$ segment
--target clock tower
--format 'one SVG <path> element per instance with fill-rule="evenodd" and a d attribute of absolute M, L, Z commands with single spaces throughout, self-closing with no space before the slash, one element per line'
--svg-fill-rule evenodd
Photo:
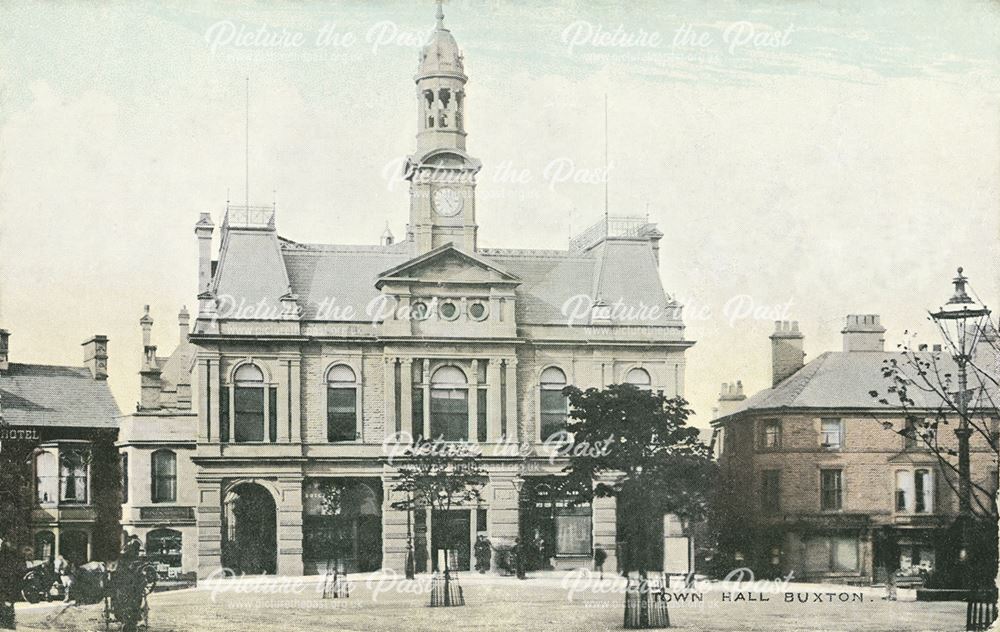
<path fill-rule="evenodd" d="M 454 37 L 444 26 L 443 8 L 438 0 L 437 23 L 428 43 L 421 49 L 418 72 L 415 77 L 417 102 L 417 152 L 408 158 L 404 176 L 410 183 L 410 218 L 409 231 L 419 254 L 450 242 L 463 251 L 474 252 L 476 248 L 475 193 L 475 178 L 482 164 L 466 152 L 466 133 L 464 124 L 465 86 L 468 79 L 464 72 L 463 58 Z"/>

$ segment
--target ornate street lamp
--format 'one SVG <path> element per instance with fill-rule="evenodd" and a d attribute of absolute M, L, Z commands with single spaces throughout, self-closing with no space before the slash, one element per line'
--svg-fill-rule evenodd
<path fill-rule="evenodd" d="M 972 516 L 970 458 L 970 437 L 972 433 L 969 421 L 968 365 L 973 359 L 978 342 L 989 325 L 990 311 L 986 306 L 978 304 L 968 294 L 966 288 L 968 280 L 963 274 L 963 268 L 959 267 L 957 276 L 953 279 L 954 293 L 945 306 L 930 314 L 947 344 L 958 369 L 958 397 L 959 425 L 955 432 L 958 439 L 960 521 L 960 561 L 965 562 L 969 546 L 968 537 L 968 527 Z"/>

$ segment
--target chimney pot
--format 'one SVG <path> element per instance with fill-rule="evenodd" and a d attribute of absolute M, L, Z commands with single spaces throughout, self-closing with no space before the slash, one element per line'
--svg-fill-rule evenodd
<path fill-rule="evenodd" d="M 843 332 L 843 352 L 870 351 L 884 351 L 884 334 L 886 330 L 880 323 L 880 316 L 876 314 L 855 314 L 846 316 Z"/>

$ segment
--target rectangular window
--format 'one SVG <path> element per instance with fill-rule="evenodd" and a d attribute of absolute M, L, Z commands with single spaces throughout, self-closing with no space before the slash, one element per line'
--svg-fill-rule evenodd
<path fill-rule="evenodd" d="M 269 441 L 273 443 L 277 442 L 277 387 L 269 387 L 269 409 L 268 413 L 269 417 L 268 427 Z"/>
<path fill-rule="evenodd" d="M 66 502 L 87 503 L 87 480 L 89 472 L 88 456 L 82 451 L 70 450 L 60 454 L 61 463 L 60 476 L 60 501 Z"/>
<path fill-rule="evenodd" d="M 918 448 L 922 441 L 918 433 L 918 423 L 916 419 L 909 416 L 905 421 L 903 436 L 904 436 L 904 449 L 909 450 L 913 450 Z"/>
<path fill-rule="evenodd" d="M 915 470 L 900 470 L 896 472 L 896 494 L 895 511 L 901 513 L 933 513 L 933 496 L 934 492 L 932 472 L 928 469 L 917 469 Z"/>
<path fill-rule="evenodd" d="M 505 363 L 500 365 L 500 406 L 501 428 L 501 434 L 506 437 L 508 433 L 507 387 L 508 371 L 508 365 Z"/>
<path fill-rule="evenodd" d="M 487 433 L 487 390 L 483 388 L 478 388 L 477 415 L 477 437 L 479 442 L 485 442 L 488 440 Z"/>
<path fill-rule="evenodd" d="M 543 388 L 540 391 L 541 435 L 542 442 L 546 440 L 551 436 L 565 429 L 568 406 L 567 400 L 561 390 L 551 390 Z"/>
<path fill-rule="evenodd" d="M 487 509 L 476 509 L 476 526 L 477 532 L 486 532 L 488 527 L 487 526 Z"/>
<path fill-rule="evenodd" d="M 928 474 L 927 470 L 916 470 L 914 473 L 914 489 L 915 513 L 924 513 L 928 512 L 927 493 L 929 491 L 928 478 Z"/>
<path fill-rule="evenodd" d="M 122 453 L 120 464 L 122 471 L 121 478 L 122 490 L 121 495 L 122 499 L 122 503 L 128 503 L 129 494 L 128 461 L 129 463 L 128 453 Z"/>
<path fill-rule="evenodd" d="M 782 437 L 781 436 L 781 424 L 780 420 L 775 419 L 763 420 L 761 432 L 761 447 L 766 450 L 779 449 L 781 446 Z"/>
<path fill-rule="evenodd" d="M 441 438 L 445 441 L 468 441 L 468 429 L 469 425 L 468 410 L 468 391 L 464 389 L 434 388 L 431 392 L 431 437 L 436 440 Z"/>
<path fill-rule="evenodd" d="M 848 536 L 836 536 L 831 539 L 831 561 L 830 566 L 832 571 L 848 572 L 858 570 L 858 543 L 856 538 Z"/>
<path fill-rule="evenodd" d="M 234 441 L 238 442 L 264 442 L 264 387 L 235 387 Z"/>
<path fill-rule="evenodd" d="M 151 499 L 152 503 L 175 502 L 177 489 L 176 462 L 176 457 L 174 453 L 167 451 L 158 451 L 151 454 L 152 466 L 152 480 Z"/>
<path fill-rule="evenodd" d="M 355 388 L 328 388 L 327 399 L 327 440 L 331 442 L 346 441 L 354 441 L 357 435 L 356 402 L 356 396 L 357 392 Z"/>
<path fill-rule="evenodd" d="M 230 438 L 230 411 L 229 388 L 224 386 L 220 392 L 220 442 L 224 443 L 228 443 Z"/>
<path fill-rule="evenodd" d="M 762 509 L 765 513 L 773 515 L 780 512 L 780 470 L 770 470 L 762 472 L 761 485 L 761 503 Z"/>
<path fill-rule="evenodd" d="M 908 512 L 913 495 L 912 480 L 909 471 L 896 471 L 895 511 L 900 512 Z"/>
<path fill-rule="evenodd" d="M 842 509 L 842 497 L 843 491 L 842 482 L 842 470 L 838 469 L 823 469 L 821 473 L 821 510 L 826 511 L 836 511 Z"/>
<path fill-rule="evenodd" d="M 839 449 L 842 444 L 842 421 L 838 418 L 825 418 L 821 420 L 821 446 L 830 449 Z"/>
<path fill-rule="evenodd" d="M 590 505 L 578 506 L 555 507 L 556 555 L 591 555 L 592 514 Z"/>
<path fill-rule="evenodd" d="M 413 389 L 412 398 L 412 426 L 411 433 L 413 438 L 422 437 L 424 433 L 424 389 L 418 386 Z"/>

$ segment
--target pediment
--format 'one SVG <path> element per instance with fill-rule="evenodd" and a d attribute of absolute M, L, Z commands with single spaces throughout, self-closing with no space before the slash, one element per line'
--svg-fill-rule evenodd
<path fill-rule="evenodd" d="M 439 247 L 380 274 L 375 287 L 380 288 L 387 283 L 451 285 L 500 285 L 510 287 L 518 285 L 521 281 L 517 276 L 475 255 L 459 250 L 449 243 Z"/>

